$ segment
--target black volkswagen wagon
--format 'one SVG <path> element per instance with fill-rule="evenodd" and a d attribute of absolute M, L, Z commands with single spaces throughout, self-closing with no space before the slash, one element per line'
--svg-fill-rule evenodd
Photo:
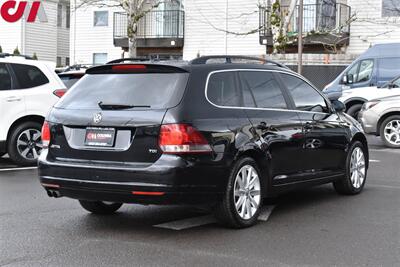
<path fill-rule="evenodd" d="M 55 106 L 48 115 L 42 131 L 43 144 L 47 147 L 40 156 L 39 165 L 40 182 L 50 197 L 66 197 L 78 199 L 83 208 L 95 214 L 110 214 L 119 209 L 123 203 L 162 204 L 207 204 L 214 207 L 216 217 L 227 226 L 238 228 L 250 226 L 256 222 L 264 198 L 301 187 L 332 183 L 337 192 L 344 194 L 359 194 L 364 187 L 368 166 L 368 145 L 360 125 L 354 120 L 342 112 L 344 108 L 342 103 L 329 101 L 305 79 L 278 63 L 247 58 L 224 56 L 200 57 L 188 63 L 170 64 L 139 62 L 109 64 L 88 69 L 86 74 Z"/>

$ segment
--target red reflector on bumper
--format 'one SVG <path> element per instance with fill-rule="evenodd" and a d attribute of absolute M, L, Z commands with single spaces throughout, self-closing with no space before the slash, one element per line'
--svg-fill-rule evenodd
<path fill-rule="evenodd" d="M 56 184 L 41 183 L 43 187 L 50 188 L 60 188 L 60 186 Z"/>
<path fill-rule="evenodd" d="M 165 194 L 165 192 L 149 192 L 137 191 L 133 191 L 132 194 L 135 195 L 151 196 L 161 196 Z"/>

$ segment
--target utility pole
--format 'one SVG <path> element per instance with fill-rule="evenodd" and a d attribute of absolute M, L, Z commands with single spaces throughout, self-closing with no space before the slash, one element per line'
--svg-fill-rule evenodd
<path fill-rule="evenodd" d="M 304 5 L 303 4 L 303 0 L 299 0 L 298 27 L 298 73 L 301 74 L 302 74 L 302 67 L 303 63 L 302 59 L 303 51 L 303 9 Z"/>

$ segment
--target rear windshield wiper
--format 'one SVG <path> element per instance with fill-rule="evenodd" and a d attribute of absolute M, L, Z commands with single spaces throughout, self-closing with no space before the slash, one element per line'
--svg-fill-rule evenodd
<path fill-rule="evenodd" d="M 133 105 L 115 104 L 111 104 L 103 103 L 101 100 L 98 104 L 99 107 L 103 110 L 119 110 L 135 108 L 149 108 L 152 106 L 146 105 Z"/>

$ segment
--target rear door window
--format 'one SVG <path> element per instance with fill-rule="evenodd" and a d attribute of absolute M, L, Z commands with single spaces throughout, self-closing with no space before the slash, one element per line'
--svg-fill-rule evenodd
<path fill-rule="evenodd" d="M 162 109 L 176 106 L 182 98 L 187 82 L 189 73 L 142 73 L 140 74 L 88 74 L 79 80 L 71 90 L 57 103 L 56 107 L 68 109 L 99 109 L 99 103 L 114 105 L 147 106 L 153 109 Z"/>
<path fill-rule="evenodd" d="M 255 102 L 255 106 L 259 108 L 270 108 L 287 109 L 287 105 L 283 94 L 279 84 L 275 77 L 274 73 L 265 71 L 241 71 L 240 76 L 242 84 L 244 99 L 244 105 L 247 107 L 253 107 Z"/>
<path fill-rule="evenodd" d="M 2 63 L 0 63 L 0 90 L 7 90 L 11 89 L 12 84 L 11 81 L 11 76 L 6 66 L 6 64 Z"/>
<path fill-rule="evenodd" d="M 15 89 L 22 89 L 31 88 L 43 85 L 49 83 L 48 79 L 43 73 L 40 69 L 34 66 L 22 64 L 10 64 L 12 68 L 17 80 L 17 84 Z"/>

